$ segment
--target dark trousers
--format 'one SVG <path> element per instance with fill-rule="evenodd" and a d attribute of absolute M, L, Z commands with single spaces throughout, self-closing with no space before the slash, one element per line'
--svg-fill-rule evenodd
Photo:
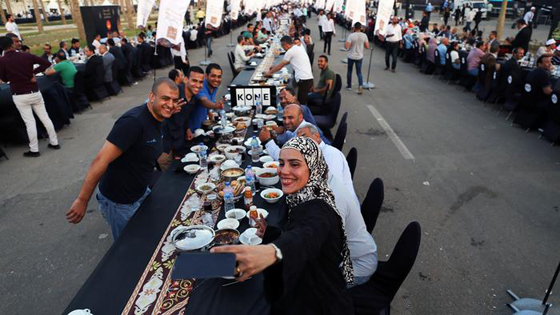
<path fill-rule="evenodd" d="M 386 67 L 389 68 L 390 66 L 390 57 L 392 57 L 392 60 L 391 69 L 396 69 L 398 51 L 399 47 L 399 42 L 386 42 L 385 45 L 386 52 L 385 53 L 385 59 Z"/>
<path fill-rule="evenodd" d="M 307 80 L 300 80 L 297 84 L 297 98 L 300 104 L 305 105 L 307 104 L 307 97 L 310 89 L 313 85 L 313 79 L 309 79 Z"/>
<path fill-rule="evenodd" d="M 323 35 L 322 26 L 318 26 L 319 30 L 320 38 L 321 41 L 323 39 Z"/>
<path fill-rule="evenodd" d="M 333 32 L 325 32 L 323 33 L 324 43 L 324 49 L 323 53 L 328 52 L 328 55 L 330 55 L 331 49 L 331 44 L 332 40 Z M 328 47 L 328 51 L 327 49 Z"/>

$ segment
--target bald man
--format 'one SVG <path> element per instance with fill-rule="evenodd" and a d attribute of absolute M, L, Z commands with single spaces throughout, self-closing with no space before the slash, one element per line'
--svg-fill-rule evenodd
<path fill-rule="evenodd" d="M 285 107 L 283 113 L 283 119 L 284 127 L 278 127 L 274 129 L 278 135 L 277 140 L 281 144 L 296 136 L 299 128 L 310 123 L 306 122 L 303 116 L 303 112 L 301 108 L 298 104 L 290 104 Z M 267 150 L 270 156 L 276 160 L 279 158 L 280 148 L 276 142 L 271 138 L 271 134 L 266 126 L 261 129 L 259 134 L 259 138 Z"/>

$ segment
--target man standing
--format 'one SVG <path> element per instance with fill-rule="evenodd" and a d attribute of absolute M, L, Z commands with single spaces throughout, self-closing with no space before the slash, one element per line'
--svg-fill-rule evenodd
<path fill-rule="evenodd" d="M 7 14 L 6 16 L 7 20 L 6 25 L 5 25 L 7 33 L 12 33 L 18 36 L 19 39 L 22 40 L 21 34 L 20 34 L 18 26 L 15 21 L 13 16 L 11 14 Z"/>
<path fill-rule="evenodd" d="M 102 215 L 110 225 L 114 240 L 118 238 L 129 220 L 134 214 L 151 191 L 148 185 L 153 174 L 157 158 L 161 155 L 163 143 L 161 128 L 163 120 L 171 117 L 174 113 L 179 111 L 179 90 L 173 81 L 167 78 L 159 78 L 153 85 L 147 103 L 131 109 L 125 113 L 116 121 L 103 146 L 94 159 L 87 173 L 79 194 L 66 215 L 68 222 L 75 224 L 79 223 L 85 215 L 88 203 L 99 182 L 99 190 L 96 196 Z"/>
<path fill-rule="evenodd" d="M 513 48 L 521 47 L 526 52 L 528 51 L 529 43 L 531 39 L 532 33 L 532 32 L 531 28 L 527 27 L 527 23 L 524 19 L 520 19 L 517 23 L 518 32 L 514 39 L 512 43 Z"/>
<path fill-rule="evenodd" d="M 425 12 L 423 12 L 422 15 L 422 17 L 419 28 L 420 30 L 420 32 L 425 32 L 429 31 L 429 23 L 430 19 L 427 13 Z"/>
<path fill-rule="evenodd" d="M 115 60 L 115 57 L 107 50 L 107 46 L 105 44 L 101 44 L 99 48 L 99 52 L 102 57 L 104 70 L 105 70 L 104 80 L 105 84 L 110 84 L 113 80 L 112 67 Z"/>
<path fill-rule="evenodd" d="M 345 47 L 348 51 L 347 82 L 346 90 L 351 90 L 352 84 L 352 69 L 355 63 L 359 83 L 358 94 L 363 94 L 363 79 L 361 69 L 363 58 L 363 54 L 364 48 L 369 50 L 369 42 L 367 36 L 362 31 L 362 26 L 360 22 L 356 22 L 353 29 L 353 33 L 348 36 L 345 43 Z"/>
<path fill-rule="evenodd" d="M 321 71 L 319 81 L 317 87 L 312 87 L 311 92 L 308 96 L 308 105 L 313 113 L 317 115 L 326 114 L 327 109 L 319 108 L 324 99 L 328 99 L 331 97 L 335 79 L 336 79 L 336 75 L 328 66 L 328 57 L 322 54 L 318 59 L 318 66 Z"/>
<path fill-rule="evenodd" d="M 101 36 L 100 34 L 96 34 L 94 39 L 92 43 L 93 47 L 94 46 L 97 51 L 98 49 L 101 44 Z"/>
<path fill-rule="evenodd" d="M 389 70 L 390 64 L 390 59 L 392 56 L 391 70 L 394 74 L 396 68 L 398 52 L 400 47 L 402 46 L 402 31 L 401 27 L 398 23 L 398 18 L 394 15 L 391 20 L 391 23 L 386 26 L 385 33 L 385 50 L 386 48 L 385 59 L 386 66 L 385 70 Z"/>
<path fill-rule="evenodd" d="M 190 117 L 195 106 L 195 97 L 203 87 L 204 74 L 203 70 L 197 66 L 193 66 L 189 71 L 184 78 L 180 70 L 172 69 L 169 76 L 179 86 L 179 98 L 187 104 L 182 106 L 180 111 L 164 121 L 163 128 L 163 152 L 158 159 L 158 163 L 162 171 L 165 172 L 175 157 L 183 156 L 187 152 L 186 141 L 192 138 L 192 134 L 188 128 L 187 124 Z M 182 82 L 179 80 L 182 78 Z"/>
<path fill-rule="evenodd" d="M 318 22 L 319 33 L 320 35 L 320 40 L 323 40 L 323 27 L 326 22 L 327 19 L 323 10 L 320 10 L 317 18 Z"/>
<path fill-rule="evenodd" d="M 272 35 L 274 31 L 273 25 L 272 14 L 269 12 L 266 13 L 266 17 L 267 18 L 263 19 L 263 26 L 267 31 L 270 35 Z"/>
<path fill-rule="evenodd" d="M 58 53 L 55 58 L 56 64 L 50 68 L 45 71 L 45 75 L 50 76 L 56 73 L 59 73 L 62 79 L 63 84 L 66 88 L 70 89 L 74 89 L 74 78 L 77 71 L 76 67 L 74 65 L 71 61 L 67 60 L 65 54 L 61 53 Z"/>
<path fill-rule="evenodd" d="M 195 96 L 196 104 L 191 115 L 190 116 L 188 126 L 191 131 L 201 128 L 203 121 L 207 119 L 209 109 L 219 110 L 223 109 L 224 104 L 224 100 L 216 101 L 216 97 L 218 89 L 221 84 L 223 71 L 219 65 L 215 63 L 212 63 L 207 66 L 204 78 L 202 90 Z M 188 140 L 192 140 L 192 134 L 191 136 Z"/>
<path fill-rule="evenodd" d="M 536 10 L 536 8 L 535 7 L 531 7 L 530 11 L 526 12 L 523 18 L 527 26 L 532 27 L 533 25 L 534 14 Z"/>
<path fill-rule="evenodd" d="M 5 36 L 0 38 L 0 47 L 4 51 L 4 55 L 0 60 L 0 79 L 5 82 L 10 82 L 10 89 L 12 93 L 13 101 L 21 116 L 25 124 L 29 140 L 29 151 L 22 154 L 26 157 L 36 157 L 40 156 L 35 119 L 32 113 L 35 113 L 46 129 L 49 137 L 49 148 L 60 149 L 55 129 L 52 122 L 47 113 L 42 95 L 38 87 L 35 74 L 45 71 L 51 64 L 46 60 L 32 54 L 16 52 L 14 47 L 12 38 Z M 39 64 L 38 68 L 34 69 L 35 64 Z"/>
<path fill-rule="evenodd" d="M 306 50 L 301 46 L 295 45 L 290 36 L 284 36 L 281 40 L 281 45 L 286 52 L 282 61 L 275 66 L 270 68 L 268 72 L 266 72 L 265 76 L 272 76 L 272 74 L 278 71 L 288 64 L 291 65 L 295 73 L 295 80 L 298 88 L 297 95 L 298 101 L 302 104 L 307 104 L 307 96 L 309 91 L 313 85 L 313 76 L 311 64 Z"/>

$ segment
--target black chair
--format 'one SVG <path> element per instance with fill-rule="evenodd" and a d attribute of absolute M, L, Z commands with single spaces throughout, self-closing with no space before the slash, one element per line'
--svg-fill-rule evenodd
<path fill-rule="evenodd" d="M 339 124 L 339 126 L 337 130 L 337 132 L 331 145 L 341 151 L 344 145 L 347 131 L 347 124 L 345 123 L 343 124 Z"/>
<path fill-rule="evenodd" d="M 107 89 L 108 93 L 112 96 L 115 96 L 119 94 L 122 90 L 120 85 L 118 81 L 118 68 L 117 64 L 113 61 L 112 68 L 112 81 L 107 83 L 106 84 Z"/>
<path fill-rule="evenodd" d="M 377 219 L 381 210 L 382 205 L 384 200 L 384 186 L 383 182 L 380 178 L 376 178 L 371 183 L 366 196 L 362 203 L 361 208 L 362 217 L 364 218 L 368 232 L 371 234 L 376 224 Z"/>
<path fill-rule="evenodd" d="M 355 171 L 357 164 L 358 153 L 356 148 L 354 146 L 349 152 L 346 158 L 350 171 L 352 179 L 353 179 Z"/>
<path fill-rule="evenodd" d="M 90 103 L 85 95 L 85 80 L 82 71 L 77 71 L 74 77 L 74 88 L 70 91 L 69 96 L 71 100 L 72 106 L 72 110 L 76 113 L 81 111 L 86 108 L 92 108 Z"/>
<path fill-rule="evenodd" d="M 228 60 L 232 73 L 232 82 L 235 78 L 239 73 L 235 68 L 234 63 L 231 52 L 230 51 L 227 55 Z"/>
<path fill-rule="evenodd" d="M 560 141 L 560 106 L 559 102 L 560 98 L 559 99 L 560 93 L 558 92 L 554 92 L 551 94 L 550 109 L 548 116 L 548 119 L 544 126 L 542 133 L 542 136 L 546 138 L 551 141 L 553 146 Z"/>
<path fill-rule="evenodd" d="M 476 81 L 476 78 L 472 76 L 468 73 L 468 69 L 467 56 L 469 55 L 461 51 L 460 54 L 461 68 L 460 72 L 461 74 L 460 85 L 464 86 L 467 90 L 471 90 L 474 85 Z"/>
<path fill-rule="evenodd" d="M 414 221 L 407 226 L 401 235 L 388 261 L 379 263 L 376 271 L 367 283 L 353 287 L 349 291 L 352 297 L 355 310 L 355 314 L 383 314 L 390 314 L 390 305 L 398 290 L 408 275 L 414 264 L 418 254 L 421 240 L 421 228 L 419 223 Z"/>
<path fill-rule="evenodd" d="M 332 110 L 334 104 L 333 100 L 334 94 L 340 92 L 342 85 L 342 79 L 340 75 L 336 74 L 333 84 L 333 89 L 331 95 L 331 97 L 327 99 L 327 94 L 324 95 L 322 102 L 318 104 L 314 102 L 310 102 L 307 104 L 314 116 L 317 115 L 329 115 Z"/>
<path fill-rule="evenodd" d="M 484 102 L 488 99 L 489 96 L 491 91 L 486 87 L 486 82 L 489 69 L 487 69 L 486 65 L 482 62 L 479 66 L 479 70 L 477 80 L 479 88 L 476 94 L 476 97 L 480 100 Z"/>
<path fill-rule="evenodd" d="M 527 133 L 532 129 L 537 128 L 544 118 L 546 114 L 546 110 L 551 99 L 547 97 L 546 101 L 537 101 L 542 100 L 543 90 L 526 81 L 525 83 L 523 92 L 519 106 L 519 110 L 514 119 L 512 125 L 518 125 L 525 129 Z"/>
<path fill-rule="evenodd" d="M 338 115 L 341 105 L 341 96 L 340 92 L 335 92 L 331 97 L 330 102 L 332 102 L 332 109 L 329 115 L 318 115 L 314 117 L 319 128 L 321 128 L 325 133 L 330 134 L 330 129 L 334 127 L 336 123 Z"/>
<path fill-rule="evenodd" d="M 435 75 L 440 75 L 444 74 L 445 66 L 446 65 L 441 63 L 440 51 L 437 48 L 434 53 L 434 59 L 435 61 L 434 66 L 434 70 L 432 74 L 432 78 Z"/>
<path fill-rule="evenodd" d="M 2 149 L 1 147 L 0 150 L 0 158 L 3 157 L 5 157 L 8 161 L 9 159 L 9 158 Z"/>
<path fill-rule="evenodd" d="M 501 79 L 499 70 L 494 70 L 492 75 L 491 82 L 491 87 L 489 95 L 487 99 L 487 102 L 496 104 L 497 103 L 503 98 L 504 92 L 500 91 L 500 87 Z"/>

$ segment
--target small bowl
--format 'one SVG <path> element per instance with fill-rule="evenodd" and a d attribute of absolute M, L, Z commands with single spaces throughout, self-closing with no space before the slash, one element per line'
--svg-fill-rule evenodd
<path fill-rule="evenodd" d="M 192 175 L 197 173 L 200 169 L 200 166 L 196 164 L 189 164 L 191 165 L 187 165 L 183 168 L 185 172 Z"/>
<path fill-rule="evenodd" d="M 247 214 L 245 210 L 235 208 L 237 209 L 232 209 L 226 212 L 225 217 L 229 219 L 241 220 L 246 217 Z"/>
<path fill-rule="evenodd" d="M 238 241 L 240 234 L 238 230 L 234 229 L 220 229 L 216 231 L 215 230 L 215 235 L 213 239 L 213 245 L 215 246 L 230 245 L 235 243 Z M 235 219 L 234 221 L 238 223 Z"/>
<path fill-rule="evenodd" d="M 256 171 L 256 176 L 259 181 L 260 184 L 266 186 L 271 186 L 276 185 L 279 181 L 279 177 L 277 174 L 277 170 L 275 169 L 268 168 L 264 168 Z M 269 174 L 271 173 L 275 175 L 273 176 L 267 177 L 263 177 L 264 174 Z"/>
<path fill-rule="evenodd" d="M 237 116 L 246 116 L 250 114 L 251 108 L 250 106 L 235 106 L 237 107 L 233 107 L 232 109 Z"/>
<path fill-rule="evenodd" d="M 212 183 L 203 183 L 205 184 L 201 184 L 196 187 L 196 191 L 197 191 L 202 194 L 207 194 L 213 192 L 216 187 L 216 185 Z"/>
<path fill-rule="evenodd" d="M 194 137 L 197 137 L 205 135 L 205 131 L 203 129 L 199 128 L 200 129 L 196 129 L 193 134 Z"/>
<path fill-rule="evenodd" d="M 279 162 L 275 161 L 269 161 L 271 162 L 267 162 L 263 164 L 263 168 L 276 169 L 276 171 L 279 165 Z"/>
<path fill-rule="evenodd" d="M 244 170 L 241 168 L 229 168 L 231 169 L 227 169 L 221 172 L 222 179 L 226 182 L 231 182 L 238 179 L 240 177 L 244 174 Z"/>
<path fill-rule="evenodd" d="M 225 162 L 226 158 L 225 156 L 220 154 L 215 154 L 217 155 L 213 155 L 208 158 L 208 161 L 217 164 L 221 164 L 224 160 Z"/>
<path fill-rule="evenodd" d="M 231 146 L 225 149 L 224 150 L 225 156 L 229 159 L 234 159 L 234 158 L 237 154 L 241 154 L 241 156 L 244 152 L 245 154 L 246 148 L 242 146 Z"/>
<path fill-rule="evenodd" d="M 279 201 L 283 196 L 283 191 L 279 189 L 273 188 L 269 188 L 262 191 L 261 190 L 260 196 L 269 203 L 275 203 Z M 277 197 L 268 197 L 266 196 L 270 194 L 273 193 L 277 194 Z"/>
<path fill-rule="evenodd" d="M 227 218 L 222 220 L 217 223 L 217 227 L 219 230 L 226 229 L 237 229 L 239 226 L 239 222 L 237 219 L 233 218 Z"/>
<path fill-rule="evenodd" d="M 223 153 L 226 148 L 232 146 L 229 144 L 220 144 L 215 147 L 219 150 L 217 151 L 219 151 Z"/>
<path fill-rule="evenodd" d="M 265 155 L 267 156 L 263 156 L 259 158 L 259 161 L 264 164 L 265 163 L 274 161 L 274 160 L 271 156 Z"/>
<path fill-rule="evenodd" d="M 204 150 L 208 150 L 208 147 L 205 145 L 196 145 L 191 147 L 191 151 L 195 153 L 199 153 L 203 151 Z"/>
<path fill-rule="evenodd" d="M 248 127 L 251 123 L 251 118 L 249 117 L 236 117 L 238 118 L 234 118 L 233 121 L 235 123 L 245 123 Z"/>
<path fill-rule="evenodd" d="M 224 135 L 233 133 L 235 130 L 236 129 L 230 126 L 226 126 L 225 128 L 220 127 L 222 126 L 217 126 L 213 128 L 214 133 L 215 133 L 219 135 Z"/>
<path fill-rule="evenodd" d="M 237 168 L 241 167 L 234 161 L 232 160 L 227 160 L 221 164 L 220 168 L 222 171 L 233 168 Z"/>

